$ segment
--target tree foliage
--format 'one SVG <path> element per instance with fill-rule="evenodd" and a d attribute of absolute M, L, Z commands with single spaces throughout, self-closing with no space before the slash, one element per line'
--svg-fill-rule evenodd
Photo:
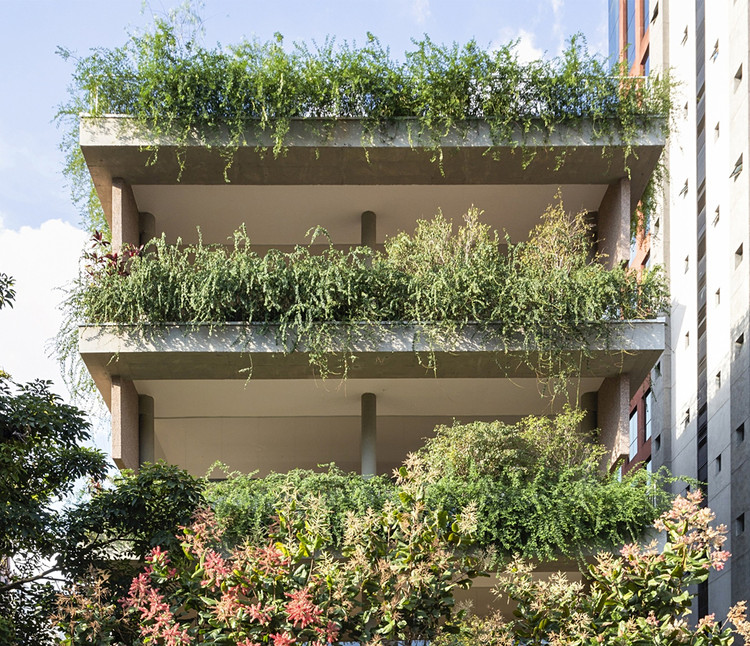
<path fill-rule="evenodd" d="M 509 565 L 501 577 L 499 591 L 517 603 L 514 620 L 497 615 L 486 619 L 476 618 L 465 625 L 460 644 L 518 644 L 564 646 L 632 646 L 688 644 L 694 646 L 731 646 L 737 633 L 748 643 L 750 639 L 750 624 L 746 617 L 746 602 L 740 602 L 727 612 L 727 621 L 720 623 L 713 614 L 691 620 L 692 596 L 690 586 L 705 582 L 711 569 L 721 570 L 730 555 L 722 549 L 727 528 L 711 524 L 715 517 L 711 510 L 701 505 L 702 494 L 698 491 L 675 499 L 671 508 L 659 517 L 654 526 L 661 536 L 649 545 L 625 544 L 618 557 L 606 552 L 598 555 L 595 563 L 588 567 L 582 582 L 571 581 L 562 573 L 545 580 L 533 576 L 533 568 L 521 560 Z M 440 639 L 439 646 L 458 643 L 455 639 Z"/>
<path fill-rule="evenodd" d="M 98 451 L 81 445 L 90 439 L 90 427 L 80 411 L 64 402 L 50 391 L 50 383 L 38 381 L 23 385 L 16 384 L 6 377 L 0 377 L 0 552 L 8 561 L 0 586 L 0 630 L 4 644 L 44 643 L 50 636 L 46 615 L 51 610 L 54 599 L 53 581 L 58 579 L 64 566 L 61 556 L 66 550 L 68 537 L 65 530 L 66 515 L 62 506 L 81 478 L 101 478 L 106 470 L 106 458 Z"/>

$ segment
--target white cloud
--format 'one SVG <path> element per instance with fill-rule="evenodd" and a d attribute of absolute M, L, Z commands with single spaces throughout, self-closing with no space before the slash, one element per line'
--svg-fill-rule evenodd
<path fill-rule="evenodd" d="M 3 228 L 0 219 L 0 271 L 15 277 L 16 298 L 12 307 L 0 309 L 0 366 L 18 381 L 28 381 L 39 378 L 52 380 L 55 384 L 55 391 L 62 395 L 65 391 L 56 361 L 48 357 L 45 347 L 48 341 L 56 335 L 62 320 L 62 314 L 58 307 L 63 298 L 60 288 L 71 282 L 77 275 L 79 258 L 87 237 L 86 233 L 61 220 L 47 220 L 37 228 L 24 226 L 17 230 Z"/>
<path fill-rule="evenodd" d="M 535 36 L 536 35 L 522 28 L 517 33 L 515 38 L 519 40 L 516 50 L 518 57 L 521 62 L 529 62 L 541 59 L 545 53 L 534 44 Z"/>
<path fill-rule="evenodd" d="M 517 45 L 514 50 L 520 62 L 526 63 L 544 58 L 544 51 L 535 45 L 536 34 L 523 28 L 521 28 L 514 32 L 507 29 L 502 30 L 497 40 L 490 44 L 490 50 L 503 46 L 512 41 L 518 41 Z"/>
<path fill-rule="evenodd" d="M 411 7 L 412 14 L 417 23 L 421 25 L 425 23 L 427 19 L 431 16 L 431 12 L 429 0 L 413 0 Z"/>

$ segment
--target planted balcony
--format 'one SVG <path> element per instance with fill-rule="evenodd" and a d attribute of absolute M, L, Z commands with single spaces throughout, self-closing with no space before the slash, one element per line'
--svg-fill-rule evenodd
<path fill-rule="evenodd" d="M 360 246 L 344 250 L 332 244 L 322 229 L 310 233 L 312 246 L 296 246 L 292 251 L 257 253 L 244 229 L 236 232 L 230 245 L 168 244 L 161 237 L 141 249 L 125 248 L 118 254 L 109 253 L 105 243 L 87 254 L 87 268 L 69 302 L 73 321 L 96 329 L 81 331 L 87 340 L 95 333 L 120 333 L 158 344 L 158 334 L 170 336 L 162 345 L 181 346 L 173 327 L 215 339 L 234 337 L 237 352 L 299 355 L 322 374 L 346 375 L 361 355 L 410 351 L 439 375 L 441 358 L 450 364 L 449 355 L 480 352 L 495 358 L 495 372 L 511 369 L 502 358 L 512 353 L 516 375 L 519 356 L 531 375 L 563 376 L 585 356 L 621 348 L 622 336 L 641 322 L 656 319 L 668 304 L 664 278 L 659 268 L 638 274 L 620 266 L 607 268 L 592 246 L 591 235 L 583 214 L 571 216 L 560 203 L 549 207 L 527 241 L 515 243 L 482 223 L 480 213 L 471 209 L 459 227 L 441 216 L 419 223 L 413 234 L 401 233 L 386 241 L 383 252 Z M 116 354 L 127 349 L 111 349 Z"/>

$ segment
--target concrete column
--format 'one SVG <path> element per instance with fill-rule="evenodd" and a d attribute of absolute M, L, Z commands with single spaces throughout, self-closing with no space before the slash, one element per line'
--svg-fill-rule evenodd
<path fill-rule="evenodd" d="M 145 212 L 141 212 L 139 215 L 139 245 L 144 245 L 155 237 L 156 237 L 156 229 L 155 218 L 151 213 Z"/>
<path fill-rule="evenodd" d="M 138 395 L 138 407 L 139 419 L 138 423 L 139 455 L 139 465 L 147 462 L 154 463 L 154 401 L 152 397 L 144 395 Z"/>
<path fill-rule="evenodd" d="M 605 460 L 605 468 L 610 469 L 621 457 L 627 457 L 629 448 L 629 422 L 630 382 L 628 374 L 605 378 L 598 392 L 597 411 L 597 419 L 601 433 L 601 441 L 608 450 Z"/>
<path fill-rule="evenodd" d="M 581 395 L 579 405 L 581 410 L 584 411 L 585 415 L 581 423 L 581 432 L 593 436 L 595 435 L 594 431 L 598 428 L 597 417 L 598 392 L 586 392 Z"/>
<path fill-rule="evenodd" d="M 112 444 L 112 457 L 118 468 L 137 470 L 139 465 L 139 424 L 138 395 L 132 381 L 113 375 L 111 390 Z"/>
<path fill-rule="evenodd" d="M 377 240 L 376 229 L 376 214 L 371 211 L 364 211 L 361 215 L 361 245 L 371 247 L 369 248 L 374 249 Z"/>
<path fill-rule="evenodd" d="M 609 269 L 629 260 L 630 252 L 630 221 L 632 209 L 630 202 L 630 179 L 622 178 L 609 185 L 602 201 L 598 212 L 597 239 L 599 253 L 606 255 L 604 263 Z"/>
<path fill-rule="evenodd" d="M 113 252 L 119 252 L 124 244 L 138 245 L 140 237 L 139 232 L 139 215 L 133 193 L 129 184 L 123 178 L 112 178 L 112 214 L 111 227 Z"/>
<path fill-rule="evenodd" d="M 364 393 L 361 397 L 361 474 L 365 477 L 371 477 L 377 474 L 377 458 L 376 454 L 377 424 L 376 395 L 372 393 Z"/>

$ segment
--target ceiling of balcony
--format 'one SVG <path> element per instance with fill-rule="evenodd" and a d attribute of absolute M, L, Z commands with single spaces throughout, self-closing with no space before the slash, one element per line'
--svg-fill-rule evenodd
<path fill-rule="evenodd" d="M 597 211 L 606 190 L 606 185 L 525 185 L 396 185 L 392 186 L 344 185 L 282 186 L 276 185 L 134 185 L 133 190 L 139 211 L 154 214 L 157 234 L 166 233 L 169 242 L 174 242 L 179 235 L 184 242 L 196 242 L 198 226 L 205 243 L 226 243 L 230 234 L 244 224 L 253 244 L 261 246 L 277 246 L 309 243 L 305 233 L 318 225 L 326 229 L 334 243 L 348 246 L 361 243 L 361 213 L 368 210 L 376 213 L 378 244 L 401 231 L 414 231 L 417 219 L 430 219 L 439 211 L 460 225 L 463 216 L 472 205 L 484 212 L 481 219 L 502 234 L 507 233 L 513 241 L 525 240 L 547 206 L 556 202 L 555 195 L 559 191 L 567 211 Z"/>

